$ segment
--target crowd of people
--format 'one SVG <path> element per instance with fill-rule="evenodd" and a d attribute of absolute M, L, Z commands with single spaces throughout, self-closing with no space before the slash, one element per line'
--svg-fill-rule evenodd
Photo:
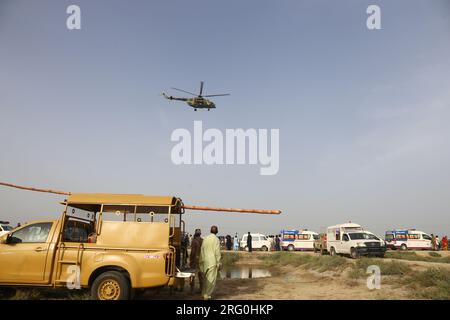
<path fill-rule="evenodd" d="M 438 235 L 431 234 L 431 240 L 432 250 L 436 251 L 440 250 L 444 250 L 447 251 L 448 249 L 448 237 L 446 236 L 443 237 L 442 240 L 440 240 Z"/>
<path fill-rule="evenodd" d="M 194 235 L 190 235 L 186 233 L 182 236 L 181 243 L 182 252 L 181 265 L 185 268 L 190 268 L 197 276 L 199 283 L 199 291 L 197 292 L 202 294 L 203 299 L 208 300 L 212 298 L 218 275 L 221 269 L 221 247 L 228 251 L 238 251 L 240 247 L 238 234 L 236 233 L 233 238 L 229 235 L 225 236 L 223 245 L 217 235 L 218 231 L 218 226 L 211 226 L 210 235 L 202 239 L 200 228 L 195 230 Z M 281 251 L 281 239 L 277 234 L 273 239 L 273 245 L 271 250 L 277 251 Z M 252 236 L 248 231 L 246 244 L 248 252 L 252 252 Z M 190 254 L 188 254 L 188 248 L 190 248 Z"/>

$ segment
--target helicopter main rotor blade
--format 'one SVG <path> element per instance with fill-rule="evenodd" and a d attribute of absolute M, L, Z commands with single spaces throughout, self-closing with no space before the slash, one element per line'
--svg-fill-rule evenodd
<path fill-rule="evenodd" d="M 198 95 L 184 90 L 172 87 L 171 89 L 172 89 L 186 93 L 190 94 L 194 96 L 196 96 Z"/>
<path fill-rule="evenodd" d="M 209 97 L 224 96 L 228 96 L 232 94 L 215 94 L 213 95 L 206 95 L 202 97 Z"/>
<path fill-rule="evenodd" d="M 203 90 L 203 86 L 204 82 L 202 80 L 200 83 L 200 90 L 199 97 L 203 96 L 202 95 Z"/>

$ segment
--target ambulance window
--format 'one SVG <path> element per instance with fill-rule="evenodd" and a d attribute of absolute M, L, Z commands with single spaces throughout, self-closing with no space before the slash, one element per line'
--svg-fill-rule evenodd
<path fill-rule="evenodd" d="M 340 233 L 338 229 L 335 234 L 336 235 L 335 239 L 336 237 L 336 240 L 340 240 Z"/>
<path fill-rule="evenodd" d="M 319 240 L 319 235 L 313 235 L 314 240 Z"/>
<path fill-rule="evenodd" d="M 422 234 L 423 239 L 430 240 L 432 240 L 431 237 L 425 234 Z"/>
<path fill-rule="evenodd" d="M 344 234 L 343 237 L 343 241 L 349 241 L 349 236 L 346 234 Z"/>

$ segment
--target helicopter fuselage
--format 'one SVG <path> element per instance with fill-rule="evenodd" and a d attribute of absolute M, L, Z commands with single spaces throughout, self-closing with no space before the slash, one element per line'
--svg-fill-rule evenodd
<path fill-rule="evenodd" d="M 169 96 L 164 93 L 163 92 L 163 96 L 168 99 L 171 100 L 181 101 L 185 102 L 190 106 L 196 110 L 197 109 L 208 109 L 216 108 L 215 103 L 209 100 L 202 97 L 188 98 L 181 98 L 177 97 Z"/>
<path fill-rule="evenodd" d="M 186 103 L 190 106 L 197 109 L 198 108 L 205 108 L 209 109 L 211 108 L 215 108 L 215 104 L 211 101 L 207 99 L 201 98 L 190 98 L 186 100 Z"/>

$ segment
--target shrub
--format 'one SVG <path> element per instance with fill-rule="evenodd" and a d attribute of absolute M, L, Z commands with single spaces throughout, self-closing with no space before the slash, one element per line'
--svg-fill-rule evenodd
<path fill-rule="evenodd" d="M 442 268 L 430 268 L 424 271 L 415 273 L 406 279 L 405 278 L 405 282 L 409 286 L 414 289 L 412 295 L 419 298 L 426 299 L 431 299 L 450 300 L 450 270 Z"/>

